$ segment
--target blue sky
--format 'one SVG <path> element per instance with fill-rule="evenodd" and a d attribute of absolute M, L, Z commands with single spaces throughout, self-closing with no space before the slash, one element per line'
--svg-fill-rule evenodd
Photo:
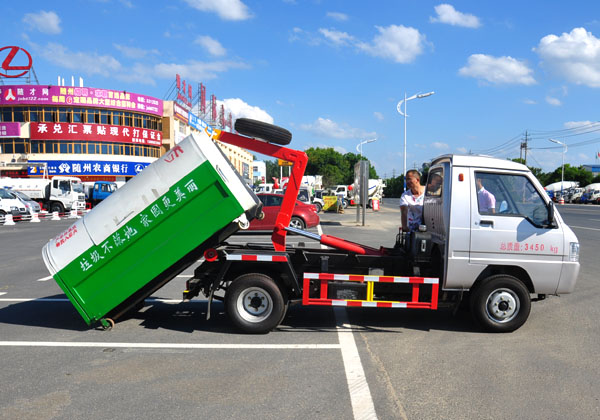
<path fill-rule="evenodd" d="M 408 101 L 407 167 L 413 167 L 444 153 L 482 152 L 499 157 L 519 157 L 519 145 L 526 131 L 530 135 L 528 164 L 550 171 L 561 165 L 563 147 L 548 141 L 551 137 L 569 145 L 564 161 L 573 165 L 594 163 L 600 147 L 598 99 L 600 91 L 600 3 L 585 1 L 425 1 L 233 0 L 110 0 L 34 1 L 3 3 L 0 15 L 2 46 L 17 45 L 29 50 L 33 57 L 35 71 L 41 84 L 55 84 L 59 75 L 70 85 L 71 76 L 83 77 L 85 86 L 126 90 L 164 99 L 178 73 L 195 86 L 201 82 L 237 116 L 255 117 L 287 128 L 293 133 L 292 148 L 333 147 L 341 152 L 354 152 L 361 141 L 377 137 L 375 142 L 364 145 L 363 153 L 373 162 L 380 176 L 400 175 L 403 163 L 404 120 L 395 107 L 405 95 L 435 91 L 434 96 Z"/>

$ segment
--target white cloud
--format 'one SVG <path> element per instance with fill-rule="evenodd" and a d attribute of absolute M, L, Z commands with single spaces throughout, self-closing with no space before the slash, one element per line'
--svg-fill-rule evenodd
<path fill-rule="evenodd" d="M 528 98 L 527 98 L 523 100 L 523 103 L 529 105 L 536 105 L 537 103 L 536 101 Z"/>
<path fill-rule="evenodd" d="M 346 139 L 360 139 L 377 137 L 377 132 L 368 132 L 359 128 L 353 128 L 346 124 L 339 124 L 329 119 L 319 117 L 314 123 L 308 124 L 303 124 L 299 127 L 303 130 L 310 132 L 319 137 L 323 138 Z"/>
<path fill-rule="evenodd" d="M 455 10 L 453 6 L 449 4 L 441 4 L 434 7 L 438 17 L 430 17 L 430 22 L 435 23 L 446 23 L 455 26 L 459 26 L 471 28 L 477 28 L 481 26 L 479 18 L 471 14 L 466 14 Z"/>
<path fill-rule="evenodd" d="M 547 103 L 554 106 L 558 106 L 562 105 L 562 102 L 557 98 L 549 96 L 545 96 L 547 97 L 545 99 Z"/>
<path fill-rule="evenodd" d="M 319 31 L 326 39 L 330 41 L 336 45 L 348 45 L 354 41 L 354 37 L 345 32 L 338 31 L 321 28 Z"/>
<path fill-rule="evenodd" d="M 326 16 L 334 20 L 339 21 L 346 21 L 348 20 L 348 16 L 346 14 L 339 12 L 327 12 Z"/>
<path fill-rule="evenodd" d="M 222 20 L 245 20 L 251 18 L 252 15 L 248 7 L 240 0 L 185 0 L 190 6 L 198 10 L 206 12 L 215 12 Z"/>
<path fill-rule="evenodd" d="M 600 123 L 598 122 L 586 121 L 569 121 L 571 122 L 566 122 L 563 124 L 566 129 L 579 129 L 576 131 L 585 131 L 589 129 L 598 129 Z"/>
<path fill-rule="evenodd" d="M 319 34 L 309 32 L 297 27 L 292 28 L 292 33 L 289 38 L 289 42 L 301 41 L 313 46 L 321 45 L 325 41 L 336 46 L 348 46 L 373 56 L 395 61 L 398 63 L 409 63 L 415 60 L 418 55 L 422 54 L 425 45 L 429 44 L 426 39 L 425 35 L 421 34 L 417 29 L 400 25 L 391 25 L 387 27 L 375 26 L 379 33 L 369 42 L 360 41 L 351 34 L 333 29 L 319 28 Z"/>
<path fill-rule="evenodd" d="M 119 51 L 126 57 L 136 59 L 144 58 L 149 54 L 159 54 L 159 51 L 157 49 L 147 50 L 135 47 L 130 47 L 118 44 L 113 44 L 114 47 Z"/>
<path fill-rule="evenodd" d="M 449 145 L 445 143 L 441 142 L 434 142 L 430 145 L 436 149 L 441 150 L 445 150 L 449 149 Z"/>
<path fill-rule="evenodd" d="M 382 113 L 375 111 L 373 114 L 376 119 L 380 121 L 383 121 L 384 119 L 384 117 Z"/>
<path fill-rule="evenodd" d="M 304 30 L 298 27 L 294 27 L 290 36 L 289 39 L 290 42 L 300 41 L 305 42 L 309 45 L 314 46 L 320 45 L 322 43 L 322 39 L 317 35 L 313 33 Z"/>
<path fill-rule="evenodd" d="M 563 33 L 560 37 L 553 34 L 543 37 L 540 41 L 538 47 L 534 49 L 543 61 L 543 66 L 552 72 L 566 79 L 570 82 L 591 87 L 600 87 L 600 40 L 584 28 L 575 28 L 569 33 Z"/>
<path fill-rule="evenodd" d="M 469 57 L 467 66 L 463 67 L 459 70 L 459 74 L 463 76 L 476 78 L 496 84 L 512 84 L 531 85 L 537 83 L 532 75 L 533 71 L 523 62 L 508 56 L 498 57 L 482 54 L 474 54 Z"/>
<path fill-rule="evenodd" d="M 415 60 L 417 56 L 423 52 L 424 45 L 427 41 L 425 35 L 421 34 L 417 29 L 400 25 L 391 25 L 387 27 L 375 26 L 379 32 L 370 43 L 361 42 L 356 45 L 359 49 L 373 56 L 390 59 L 398 63 L 409 63 Z"/>
<path fill-rule="evenodd" d="M 226 61 L 204 62 L 192 60 L 186 64 L 164 63 L 157 64 L 153 68 L 153 72 L 157 77 L 164 78 L 171 78 L 176 74 L 180 74 L 182 78 L 192 80 L 197 80 L 212 79 L 216 78 L 218 74 L 234 68 L 249 68 L 245 63 L 233 61 Z"/>
<path fill-rule="evenodd" d="M 467 149 L 463 147 L 460 147 L 456 149 L 459 153 L 463 154 L 467 154 L 468 152 L 468 150 Z"/>
<path fill-rule="evenodd" d="M 234 121 L 239 118 L 249 118 L 265 122 L 271 124 L 275 123 L 273 117 L 264 110 L 259 107 L 250 105 L 239 98 L 229 98 L 222 101 L 218 100 L 217 103 L 219 107 L 223 104 L 226 111 L 232 113 L 232 120 Z"/>
<path fill-rule="evenodd" d="M 56 43 L 48 43 L 43 49 L 34 44 L 33 46 L 37 54 L 53 64 L 90 75 L 98 74 L 104 76 L 108 76 L 122 69 L 120 62 L 110 55 L 99 55 L 95 53 L 81 52 L 73 52 L 69 50 L 64 46 Z"/>
<path fill-rule="evenodd" d="M 28 25 L 30 29 L 39 31 L 43 33 L 50 34 L 59 34 L 62 30 L 60 26 L 61 20 L 55 12 L 51 11 L 41 11 L 38 13 L 27 13 L 23 18 L 23 22 Z"/>
<path fill-rule="evenodd" d="M 226 53 L 226 49 L 222 46 L 220 42 L 209 36 L 198 36 L 194 42 L 196 44 L 203 46 L 211 55 L 216 56 L 224 56 Z"/>

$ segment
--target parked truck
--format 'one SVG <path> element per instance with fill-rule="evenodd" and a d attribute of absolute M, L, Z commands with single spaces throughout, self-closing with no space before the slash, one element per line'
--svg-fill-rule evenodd
<path fill-rule="evenodd" d="M 83 182 L 86 201 L 86 207 L 92 208 L 99 204 L 103 200 L 105 199 L 111 194 L 117 190 L 117 185 L 115 182 L 107 181 L 97 181 L 93 182 Z"/>
<path fill-rule="evenodd" d="M 51 179 L 43 178 L 4 178 L 0 179 L 0 188 L 5 188 L 23 192 L 32 199 L 36 201 L 45 209 L 51 212 L 57 212 L 62 213 L 73 210 L 81 210 L 85 209 L 85 196 L 82 183 L 80 179 L 76 177 L 62 176 L 55 176 Z"/>
<path fill-rule="evenodd" d="M 528 167 L 509 161 L 477 156 L 443 155 L 432 162 L 424 199 L 423 222 L 417 232 L 399 233 L 394 242 L 375 248 L 328 235 L 320 235 L 288 227 L 307 157 L 305 153 L 267 142 L 284 143 L 280 128 L 249 120 L 235 126 L 237 133 L 219 132 L 216 136 L 220 141 L 293 162 L 293 168 L 270 244 L 228 244 L 225 240 L 241 226 L 239 217 L 260 217 L 260 206 L 251 190 L 233 194 L 235 200 L 223 202 L 228 190 L 222 183 L 233 176 L 215 154 L 207 157 L 213 182 L 224 192 L 196 198 L 203 202 L 201 214 L 192 205 L 183 216 L 180 209 L 166 206 L 175 200 L 177 189 L 205 178 L 192 175 L 191 167 L 177 165 L 179 172 L 170 183 L 155 175 L 151 186 L 162 190 L 158 193 L 137 177 L 44 247 L 43 254 L 46 265 L 89 325 L 98 322 L 109 328 L 118 317 L 202 256 L 202 260 L 183 292 L 184 301 L 202 295 L 208 298 L 208 317 L 213 300 L 223 300 L 228 317 L 242 332 L 267 333 L 282 322 L 290 302 L 298 301 L 304 305 L 424 309 L 453 308 L 465 301 L 476 321 L 488 332 L 510 332 L 520 327 L 529 317 L 532 301 L 573 291 L 579 271 L 579 242 L 571 229 L 567 226 Z M 292 247 L 285 244 L 287 231 L 315 240 L 315 247 Z M 169 173 L 167 163 L 174 157 L 169 154 L 151 165 L 142 175 Z M 192 143 L 207 147 L 210 137 L 193 137 L 179 144 L 187 157 Z M 495 197 L 493 208 L 478 202 L 479 184 Z M 196 184 L 198 191 L 209 187 Z M 249 206 L 238 205 L 243 198 Z"/>
<path fill-rule="evenodd" d="M 358 185 L 354 183 L 350 185 L 336 185 L 335 190 L 335 195 L 342 198 L 342 203 L 345 209 L 349 205 L 361 205 Z M 372 207 L 373 200 L 378 200 L 381 204 L 383 201 L 383 190 L 385 187 L 384 179 L 368 179 L 368 193 L 367 191 L 368 198 L 367 207 Z"/>

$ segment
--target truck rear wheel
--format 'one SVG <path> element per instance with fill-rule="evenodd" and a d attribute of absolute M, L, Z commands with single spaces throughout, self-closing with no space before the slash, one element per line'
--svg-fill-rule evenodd
<path fill-rule="evenodd" d="M 287 307 L 285 300 L 279 288 L 272 278 L 260 273 L 247 273 L 236 278 L 227 289 L 225 300 L 226 309 L 229 317 L 234 325 L 244 332 L 258 334 L 267 333 L 279 325 L 285 315 Z"/>
<path fill-rule="evenodd" d="M 489 277 L 472 292 L 470 300 L 471 312 L 474 318 L 486 331 L 493 332 L 511 332 L 522 326 L 526 321 L 529 315 L 531 307 L 531 302 L 528 290 L 524 284 L 516 278 L 509 275 L 500 274 Z"/>

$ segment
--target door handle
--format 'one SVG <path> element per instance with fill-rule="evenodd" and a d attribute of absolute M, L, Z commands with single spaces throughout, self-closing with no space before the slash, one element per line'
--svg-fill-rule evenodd
<path fill-rule="evenodd" d="M 493 227 L 494 224 L 492 220 L 480 220 L 480 225 L 482 226 L 486 226 Z"/>

